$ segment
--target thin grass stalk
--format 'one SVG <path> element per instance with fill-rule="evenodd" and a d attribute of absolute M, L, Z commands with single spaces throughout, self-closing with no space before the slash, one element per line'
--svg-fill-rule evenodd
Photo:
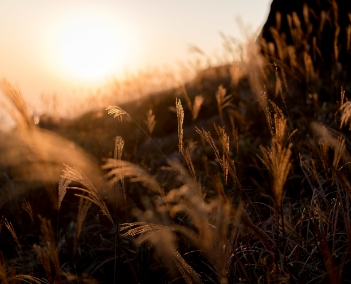
<path fill-rule="evenodd" d="M 178 126 L 178 144 L 179 152 L 182 153 L 183 153 L 184 149 L 183 138 L 183 129 L 184 115 L 184 111 L 180 100 L 178 99 L 176 99 L 176 107 Z"/>
<path fill-rule="evenodd" d="M 11 222 L 10 222 L 5 218 L 4 217 L 3 223 L 5 226 L 9 231 L 11 235 L 15 241 L 19 249 L 21 254 L 23 254 L 22 247 L 18 239 L 17 235 Z"/>
<path fill-rule="evenodd" d="M 114 251 L 114 281 L 116 284 L 116 280 L 117 274 L 116 276 L 117 266 L 117 247 L 118 249 L 118 259 L 120 259 L 120 243 L 119 226 L 120 228 L 119 220 L 117 217 L 117 213 L 115 209 L 116 230 L 114 236 L 115 240 Z M 122 154 L 124 146 L 124 141 L 121 136 L 117 136 L 115 142 L 114 159 L 118 161 L 117 162 L 121 167 L 121 162 Z M 154 120 L 155 116 L 153 115 L 152 114 L 152 110 L 150 110 L 148 116 L 148 118 L 146 122 L 149 128 L 149 129 L 150 136 L 156 123 Z M 125 185 L 124 181 L 124 177 L 122 176 L 121 180 L 120 180 L 124 198 L 125 202 L 127 202 Z M 115 183 L 115 208 L 117 208 L 117 183 Z M 118 267 L 118 275 L 120 275 L 120 270 Z"/>
<path fill-rule="evenodd" d="M 84 186 L 86 188 L 74 187 L 69 188 L 79 190 L 84 194 L 75 194 L 76 196 L 84 198 L 90 201 L 98 206 L 103 214 L 110 220 L 113 225 L 114 223 L 112 217 L 105 203 L 98 192 L 98 191 L 92 183 L 78 168 L 65 165 L 65 168 L 61 177 L 64 180 L 68 180 L 72 181 L 77 182 Z"/>
<path fill-rule="evenodd" d="M 76 226 L 76 230 L 73 247 L 73 255 L 75 255 L 77 251 L 78 247 L 78 241 L 82 230 L 83 224 L 85 220 L 87 213 L 91 205 L 91 202 L 88 200 L 84 198 L 80 198 L 79 201 L 79 207 L 77 217 Z"/>
<path fill-rule="evenodd" d="M 24 209 L 27 212 L 30 217 L 33 223 L 34 221 L 32 207 L 29 201 L 25 200 L 22 204 L 23 211 Z"/>

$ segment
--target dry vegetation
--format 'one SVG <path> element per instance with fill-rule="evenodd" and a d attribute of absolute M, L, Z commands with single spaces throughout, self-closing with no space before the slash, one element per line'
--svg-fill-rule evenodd
<path fill-rule="evenodd" d="M 77 118 L 46 127 L 58 134 L 44 130 L 33 124 L 18 90 L 3 80 L 0 88 L 15 108 L 11 111 L 18 123 L 15 130 L 3 134 L 0 144 L 0 279 L 2 283 L 256 283 L 342 283 L 350 279 L 351 225 L 350 145 L 349 132 L 351 126 L 350 105 L 341 88 L 340 101 L 324 102 L 291 84 L 287 74 L 268 64 L 251 43 L 232 64 L 206 70 L 189 83 L 133 102 L 108 107 L 106 111 L 89 112 Z M 295 90 L 288 93 L 283 86 Z"/>

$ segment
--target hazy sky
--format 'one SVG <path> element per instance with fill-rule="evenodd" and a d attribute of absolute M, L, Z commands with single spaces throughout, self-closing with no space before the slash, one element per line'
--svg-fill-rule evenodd
<path fill-rule="evenodd" d="M 90 68 L 76 60 L 84 50 L 78 51 L 78 55 L 73 53 L 64 55 L 62 50 L 66 49 L 71 52 L 73 42 L 82 29 L 77 27 L 84 25 L 92 27 L 96 24 L 100 25 L 99 30 L 89 32 L 93 41 L 84 44 L 92 46 L 96 43 L 93 35 L 107 29 L 109 35 L 113 35 L 115 42 L 105 44 L 116 49 L 116 58 L 110 60 L 109 73 L 120 74 L 126 69 L 134 70 L 148 66 L 171 65 L 178 61 L 186 60 L 189 56 L 188 47 L 194 44 L 210 55 L 220 49 L 222 42 L 219 32 L 236 37 L 243 37 L 235 18 L 239 17 L 244 24 L 256 29 L 264 23 L 269 10 L 270 0 L 130 0 L 126 1 L 114 0 L 10 0 L 0 0 L 0 78 L 6 78 L 17 85 L 28 98 L 37 97 L 42 93 L 62 92 L 84 82 L 81 75 Z M 108 50 L 101 52 L 112 58 Z"/>

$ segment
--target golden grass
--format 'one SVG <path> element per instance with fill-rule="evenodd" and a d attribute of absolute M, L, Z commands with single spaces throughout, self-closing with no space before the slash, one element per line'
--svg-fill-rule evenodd
<path fill-rule="evenodd" d="M 183 140 L 183 129 L 184 115 L 184 111 L 180 100 L 178 99 L 176 99 L 176 109 L 178 125 L 178 144 L 179 152 L 182 153 L 183 153 L 183 147 L 184 149 Z"/>
<path fill-rule="evenodd" d="M 147 114 L 146 118 L 144 122 L 148 130 L 149 134 L 150 135 L 151 135 L 154 129 L 156 124 L 155 115 L 154 115 L 152 110 L 150 109 L 147 113 Z"/>
<path fill-rule="evenodd" d="M 59 261 L 59 258 L 57 250 L 57 246 L 54 235 L 52 227 L 50 222 L 44 218 L 40 218 L 41 224 L 41 246 L 34 243 L 34 248 L 44 268 L 49 281 L 52 282 L 54 281 L 54 276 L 52 273 L 51 267 L 52 265 L 60 282 L 61 279 L 61 269 Z"/>
<path fill-rule="evenodd" d="M 197 118 L 201 109 L 201 107 L 204 101 L 204 96 L 200 95 L 196 95 L 194 98 L 193 104 L 191 101 L 186 90 L 186 88 L 183 84 L 180 88 L 182 92 L 184 95 L 186 103 L 188 107 L 191 112 L 192 116 L 192 120 L 195 121 Z"/>
<path fill-rule="evenodd" d="M 2 222 L 8 230 L 15 241 L 21 253 L 23 254 L 22 247 L 18 239 L 17 235 L 11 222 L 9 222 L 5 217 L 2 221 Z"/>
<path fill-rule="evenodd" d="M 32 207 L 29 201 L 25 200 L 22 204 L 22 208 L 27 212 L 30 217 L 32 221 L 33 222 L 34 222 L 33 213 Z"/>
<path fill-rule="evenodd" d="M 262 162 L 270 172 L 273 180 L 273 190 L 275 202 L 278 209 L 281 209 L 284 185 L 288 176 L 291 166 L 290 160 L 292 152 L 291 153 L 292 144 L 289 142 L 287 132 L 287 121 L 278 106 L 271 101 L 270 102 L 274 110 L 273 115 L 273 120 L 265 97 L 262 97 L 261 101 L 272 137 L 272 145 L 267 149 L 261 146 L 260 147 L 263 157 L 259 157 Z"/>
<path fill-rule="evenodd" d="M 67 165 L 66 166 L 61 177 L 62 182 L 60 183 L 69 188 L 65 185 L 67 185 L 72 182 L 77 182 L 84 186 L 84 188 L 80 187 L 70 187 L 72 189 L 80 190 L 83 194 L 74 194 L 77 196 L 87 200 L 97 205 L 100 209 L 103 215 L 104 215 L 110 220 L 113 225 L 114 223 L 112 217 L 104 201 L 100 195 L 98 191 L 92 183 L 78 168 L 74 168 Z"/>
<path fill-rule="evenodd" d="M 288 125 L 289 113 L 300 112 L 302 117 L 315 106 L 294 106 L 288 109 L 289 100 L 284 95 L 289 87 L 288 74 L 278 68 L 273 71 L 274 91 L 261 85 L 264 78 L 263 61 L 255 51 L 247 50 L 248 58 L 240 63 L 243 68 L 234 72 L 241 79 L 233 80 L 237 85 L 246 75 L 251 89 L 250 98 L 256 97 L 262 108 L 252 114 L 248 110 L 255 109 L 256 101 L 244 102 L 231 93 L 230 86 L 219 85 L 212 99 L 217 106 L 217 117 L 212 130 L 195 126 L 195 121 L 206 125 L 206 120 L 196 121 L 206 98 L 204 94 L 188 94 L 185 85 L 181 89 L 192 117 L 185 129 L 184 111 L 181 101 L 176 99 L 177 126 L 174 130 L 178 136 L 171 151 L 180 151 L 180 160 L 172 159 L 151 137 L 156 124 L 155 110 L 149 109 L 144 120 L 147 131 L 125 110 L 117 106 L 107 107 L 108 113 L 121 122 L 124 115 L 134 122 L 155 145 L 175 174 L 169 178 L 169 168 L 158 166 L 165 161 L 153 161 L 157 168 L 153 167 L 145 154 L 133 157 L 140 165 L 121 159 L 129 156 L 125 149 L 129 137 L 114 136 L 114 152 L 111 148 L 111 159 L 105 159 L 102 169 L 106 174 L 95 176 L 88 171 L 93 167 L 86 166 L 84 155 L 73 155 L 73 151 L 67 151 L 67 143 L 32 126 L 19 92 L 8 83 L 3 83 L 2 89 L 23 117 L 18 120 L 28 130 L 21 132 L 21 140 L 11 154 L 5 152 L 11 146 L 3 147 L 7 164 L 14 168 L 23 163 L 19 156 L 29 157 L 28 176 L 36 175 L 51 182 L 55 175 L 49 176 L 52 160 L 61 165 L 54 170 L 62 169 L 62 159 L 69 159 L 61 174 L 54 204 L 60 211 L 55 221 L 39 217 L 41 237 L 29 246 L 19 227 L 16 232 L 8 217 L 3 216 L 0 222 L 0 234 L 5 227 L 21 253 L 10 261 L 0 256 L 0 280 L 5 283 L 20 282 L 39 283 L 48 282 L 52 283 L 113 281 L 124 281 L 123 274 L 131 282 L 172 282 L 180 278 L 187 283 L 229 283 L 244 282 L 277 283 L 341 283 L 344 276 L 348 276 L 351 241 L 350 164 L 348 131 L 338 132 L 330 126 L 315 121 L 304 125 L 297 119 Z M 335 120 L 340 120 L 340 129 L 350 123 L 351 108 L 342 91 L 341 104 Z M 285 46 L 276 44 L 282 60 L 290 59 L 292 66 L 299 68 L 291 50 Z M 26 199 L 20 206 L 32 221 L 40 208 L 32 207 L 34 203 Z M 231 108 L 238 102 L 246 109 L 239 114 L 248 126 L 241 129 L 235 124 L 239 119 Z M 312 113 L 322 121 L 323 114 L 336 113 L 323 106 Z M 300 36 L 298 19 L 293 16 L 290 20 L 298 41 Z M 314 73 L 306 57 L 305 67 L 309 81 Z M 187 137 L 192 126 L 202 143 Z M 123 206 L 116 202 L 118 191 L 124 194 Z M 35 252 L 34 266 L 23 264 Z M 143 278 L 155 271 L 155 279 Z M 56 235 L 50 222 L 57 222 Z M 25 145 L 30 151 L 17 153 Z M 70 199 L 76 195 L 78 206 Z M 306 128 L 294 130 L 295 124 Z M 257 131 L 254 137 L 248 130 Z M 11 263 L 19 264 L 16 268 L 11 267 Z M 231 136 L 226 132 L 231 126 Z M 149 268 L 143 273 L 144 264 Z M 64 154 L 60 157 L 60 146 Z M 265 138 L 266 131 L 271 137 Z M 100 213 L 107 218 L 99 218 Z"/>

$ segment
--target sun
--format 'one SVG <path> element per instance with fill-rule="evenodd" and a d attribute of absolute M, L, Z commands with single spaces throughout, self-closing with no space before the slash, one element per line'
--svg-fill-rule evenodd
<path fill-rule="evenodd" d="M 73 20 L 65 29 L 61 36 L 59 47 L 59 61 L 64 72 L 70 76 L 80 80 L 95 81 L 110 75 L 124 64 L 125 51 L 123 47 L 117 31 L 108 23 L 98 18 L 90 17 L 86 17 Z"/>
<path fill-rule="evenodd" d="M 95 23 L 88 23 L 82 23 L 72 28 L 66 36 L 62 44 L 62 52 L 61 54 L 63 62 L 67 67 L 67 69 L 77 75 L 89 78 L 99 77 L 100 76 L 105 75 L 112 70 L 117 61 L 118 47 L 117 40 L 109 30 L 102 26 Z"/>

